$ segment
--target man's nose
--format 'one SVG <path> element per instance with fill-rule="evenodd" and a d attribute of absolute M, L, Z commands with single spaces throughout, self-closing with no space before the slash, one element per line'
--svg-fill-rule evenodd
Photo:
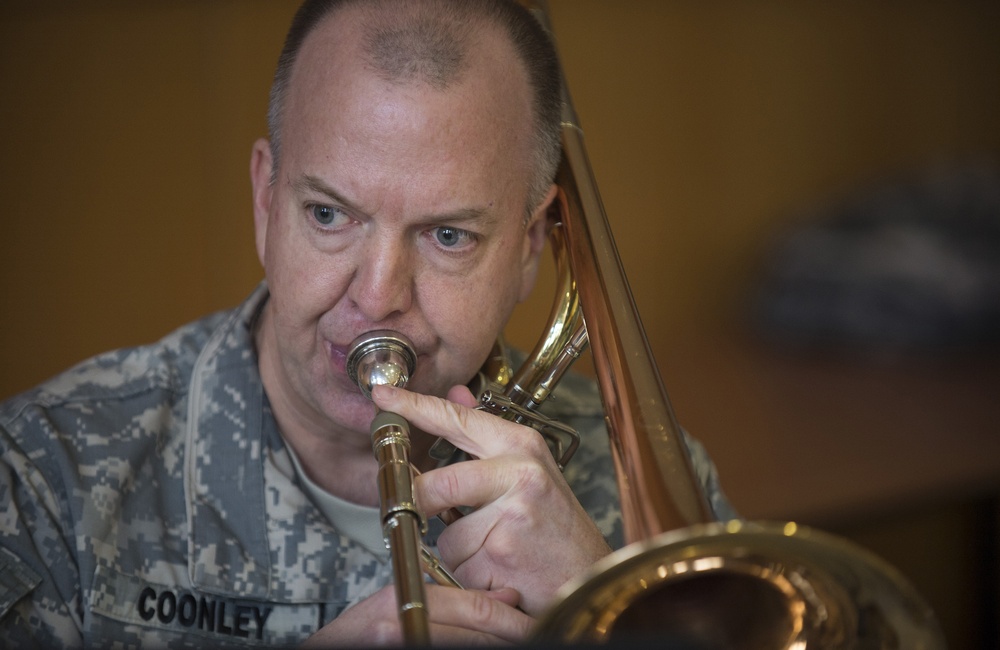
<path fill-rule="evenodd" d="M 371 242 L 362 249 L 355 273 L 352 279 L 348 294 L 364 317 L 371 322 L 375 323 L 387 320 L 395 314 L 404 313 L 412 307 L 414 275 L 412 265 L 412 253 L 403 242 Z"/>

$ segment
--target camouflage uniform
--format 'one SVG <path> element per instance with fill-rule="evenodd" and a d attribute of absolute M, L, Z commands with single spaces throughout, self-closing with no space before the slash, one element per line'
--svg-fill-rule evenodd
<path fill-rule="evenodd" d="M 390 580 L 387 564 L 331 527 L 302 490 L 262 389 L 252 338 L 253 321 L 268 295 L 262 284 L 239 309 L 206 318 L 182 328 L 153 345 L 101 355 L 0 406 L 0 646 L 173 647 L 247 645 L 281 646 L 299 643 L 347 607 L 373 593 Z M 621 535 L 616 492 L 598 395 L 589 381 L 569 379 L 551 413 L 581 431 L 586 441 L 566 472 L 579 498 L 615 546 Z M 696 463 L 718 507 L 729 513 L 701 447 L 692 447 Z"/>

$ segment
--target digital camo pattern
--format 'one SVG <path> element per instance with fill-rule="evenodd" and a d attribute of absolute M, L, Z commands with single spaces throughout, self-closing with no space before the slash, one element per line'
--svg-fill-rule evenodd
<path fill-rule="evenodd" d="M 109 353 L 93 359 L 0 406 L 0 643 L 4 647 L 116 647 L 282 646 L 298 644 L 349 606 L 375 592 L 391 579 L 390 566 L 332 528 L 300 487 L 263 391 L 252 346 L 252 322 L 268 295 L 262 284 L 240 308 L 187 325 L 154 345 Z M 599 400 L 591 382 L 569 378 L 560 389 L 553 413 L 582 432 L 585 441 L 566 474 L 582 503 L 615 547 L 622 541 L 617 494 Z M 728 508 L 702 449 L 692 448 L 698 471 L 707 481 L 717 507 Z"/>

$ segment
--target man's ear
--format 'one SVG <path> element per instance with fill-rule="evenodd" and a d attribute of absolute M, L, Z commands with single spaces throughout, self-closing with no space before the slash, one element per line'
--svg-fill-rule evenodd
<path fill-rule="evenodd" d="M 262 265 L 265 266 L 265 249 L 267 228 L 271 214 L 271 201 L 273 192 L 272 181 L 272 175 L 273 163 L 270 146 L 268 140 L 261 138 L 254 143 L 251 154 L 250 169 L 253 203 L 255 235 L 255 241 L 258 257 Z"/>
<path fill-rule="evenodd" d="M 522 257 L 521 282 L 519 301 L 526 300 L 534 287 L 538 272 L 540 256 L 545 247 L 551 225 L 547 215 L 549 208 L 556 196 L 558 188 L 553 184 L 543 199 L 531 214 L 526 227 L 524 249 Z"/>

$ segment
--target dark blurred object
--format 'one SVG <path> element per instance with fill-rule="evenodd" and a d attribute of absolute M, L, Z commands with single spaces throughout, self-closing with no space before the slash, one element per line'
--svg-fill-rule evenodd
<path fill-rule="evenodd" d="M 942 166 L 893 182 L 886 182 L 805 215 L 765 253 L 763 274 L 754 292 L 753 317 L 755 327 L 768 338 L 784 344 L 817 347 L 853 346 L 861 349 L 934 350 L 1000 342 L 1000 167 L 993 161 Z"/>

